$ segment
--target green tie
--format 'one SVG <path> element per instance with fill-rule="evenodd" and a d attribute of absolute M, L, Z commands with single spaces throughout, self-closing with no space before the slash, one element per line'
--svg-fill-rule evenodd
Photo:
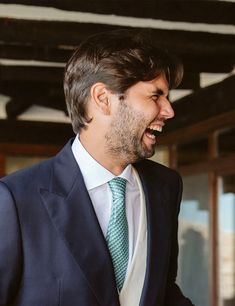
<path fill-rule="evenodd" d="M 127 268 L 129 255 L 128 226 L 126 215 L 125 200 L 126 180 L 117 176 L 108 183 L 110 188 L 112 192 L 112 205 L 111 216 L 109 221 L 107 233 L 106 238 L 109 250 L 111 255 L 116 281 L 117 287 L 119 291 L 121 290 L 124 282 Z"/>

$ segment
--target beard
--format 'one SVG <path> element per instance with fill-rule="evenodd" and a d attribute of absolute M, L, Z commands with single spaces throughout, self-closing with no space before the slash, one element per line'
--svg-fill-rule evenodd
<path fill-rule="evenodd" d="M 105 135 L 106 143 L 106 151 L 113 156 L 117 158 L 127 164 L 136 162 L 136 161 L 148 158 L 154 155 L 155 151 L 155 145 L 147 147 L 143 141 L 143 134 L 149 124 L 149 120 L 144 117 L 142 113 L 135 110 L 131 107 L 126 104 L 124 100 L 121 100 L 116 114 L 111 124 L 110 129 Z"/>

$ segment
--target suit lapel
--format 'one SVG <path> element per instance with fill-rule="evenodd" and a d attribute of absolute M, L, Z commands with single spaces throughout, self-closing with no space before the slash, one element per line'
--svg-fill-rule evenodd
<path fill-rule="evenodd" d="M 145 195 L 146 202 L 147 224 L 148 237 L 147 242 L 147 262 L 145 279 L 140 304 L 142 306 L 148 305 L 149 306 L 156 306 L 162 299 L 162 285 L 167 274 L 166 268 L 169 255 L 169 242 L 171 229 L 170 228 L 170 220 L 169 218 L 170 214 L 166 187 L 161 179 L 161 174 L 154 173 L 153 168 L 149 167 L 147 163 L 141 167 L 141 163 L 135 165 L 140 177 Z M 154 287 L 154 291 L 150 289 Z"/>
<path fill-rule="evenodd" d="M 87 191 L 80 171 L 71 151 L 71 143 L 65 147 L 65 149 L 56 157 L 50 190 L 42 189 L 40 191 L 44 204 L 55 227 L 75 259 L 84 274 L 100 304 L 103 305 L 118 306 L 119 304 L 115 281 L 110 257 L 103 234 L 100 227 L 89 196 Z"/>
<path fill-rule="evenodd" d="M 68 143 L 66 147 L 55 157 L 50 187 L 41 188 L 40 192 L 45 206 L 52 221 L 57 231 L 62 238 L 84 274 L 100 304 L 111 306 L 119 306 L 119 302 L 111 260 L 104 238 L 87 191 L 80 171 L 71 151 L 71 143 Z M 167 273 L 166 268 L 168 264 L 164 264 L 169 256 L 170 223 L 169 218 L 170 213 L 167 197 L 167 189 L 160 178 L 162 173 L 154 173 L 152 166 L 147 163 L 143 162 L 135 165 L 140 177 L 144 190 L 146 201 L 148 239 L 147 246 L 147 263 L 145 279 L 140 304 L 140 306 L 156 306 L 162 299 L 162 290 L 161 286 Z"/>

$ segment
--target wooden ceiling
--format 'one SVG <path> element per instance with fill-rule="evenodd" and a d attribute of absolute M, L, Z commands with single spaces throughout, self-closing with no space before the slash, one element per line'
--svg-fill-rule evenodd
<path fill-rule="evenodd" d="M 10 126 L 20 129 L 23 124 L 24 133 L 31 131 L 43 133 L 42 126 L 49 130 L 52 136 L 56 131 L 56 124 L 44 123 L 30 123 L 30 129 L 27 122 L 15 122 L 15 119 L 33 104 L 46 106 L 66 112 L 62 87 L 63 71 L 64 64 L 80 41 L 89 35 L 97 32 L 124 27 L 124 25 L 96 22 L 96 18 L 99 14 L 132 17 L 163 21 L 172 26 L 164 28 L 152 28 L 153 39 L 156 44 L 172 51 L 182 59 L 185 69 L 185 75 L 180 88 L 193 90 L 193 94 L 175 103 L 178 115 L 174 123 L 169 128 L 182 127 L 182 122 L 187 125 L 192 120 L 196 121 L 206 117 L 214 116 L 214 112 L 208 111 L 216 99 L 216 114 L 220 114 L 234 109 L 234 99 L 231 103 L 231 98 L 223 100 L 223 107 L 221 107 L 221 95 L 217 92 L 223 92 L 223 97 L 234 97 L 235 80 L 232 76 L 229 81 L 222 82 L 209 90 L 200 88 L 200 74 L 204 72 L 213 73 L 232 73 L 235 63 L 235 33 L 234 29 L 235 21 L 235 3 L 231 2 L 217 1 L 172 1 L 106 0 L 93 1 L 61 0 L 49 0 L 45 1 L 33 0 L 0 0 L 0 4 L 21 4 L 27 6 L 36 6 L 52 7 L 73 12 L 88 12 L 94 14 L 94 21 L 82 22 L 51 20 L 35 20 L 28 18 L 16 18 L 0 15 L 0 59 L 20 61 L 15 64 L 0 64 L 0 93 L 12 97 L 6 105 L 7 120 L 0 120 L 0 128 L 8 132 L 4 135 L 0 134 L 0 142 L 15 142 Z M 22 60 L 47 62 L 47 65 L 28 65 L 20 64 Z M 68 126 L 59 124 L 58 128 L 65 127 L 65 133 L 60 134 L 72 133 Z M 222 31 L 216 31 L 215 26 L 226 29 Z M 190 25 L 195 25 L 197 30 L 190 30 Z M 65 141 L 58 136 L 58 143 Z M 32 136 L 28 136 L 28 141 L 32 141 Z M 214 99 L 216 91 L 218 98 Z M 192 114 L 199 114 L 193 118 Z M 58 63 L 57 67 L 52 63 Z M 208 106 L 203 108 L 202 104 Z"/>
<path fill-rule="evenodd" d="M 195 22 L 217 24 L 235 24 L 234 16 L 235 12 L 234 3 L 230 2 L 217 1 L 189 0 L 182 1 L 176 0 L 172 1 L 168 0 L 155 1 L 151 0 L 142 1 L 138 0 L 98 0 L 100 1 L 92 0 L 81 1 L 73 0 L 49 0 L 45 1 L 39 0 L 1 0 L 0 3 L 13 4 L 21 4 L 38 6 L 53 7 L 65 10 L 72 11 L 89 12 L 103 14 L 113 14 L 123 16 L 127 16 L 149 18 L 165 20 Z"/>

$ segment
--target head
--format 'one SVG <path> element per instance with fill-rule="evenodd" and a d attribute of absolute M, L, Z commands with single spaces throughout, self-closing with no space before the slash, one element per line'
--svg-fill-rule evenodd
<path fill-rule="evenodd" d="M 87 112 L 87 107 L 90 96 L 90 92 L 93 85 L 99 82 L 105 84 L 106 88 L 111 92 L 118 95 L 120 101 L 124 100 L 127 90 L 139 82 L 151 81 L 164 74 L 169 88 L 176 88 L 182 79 L 183 71 L 182 66 L 177 59 L 166 51 L 157 47 L 151 42 L 151 38 L 147 35 L 128 30 L 118 30 L 97 34 L 88 38 L 78 46 L 65 68 L 64 87 L 65 97 L 69 115 L 71 119 L 74 132 L 77 133 L 82 129 L 86 129 L 92 119 Z"/>

